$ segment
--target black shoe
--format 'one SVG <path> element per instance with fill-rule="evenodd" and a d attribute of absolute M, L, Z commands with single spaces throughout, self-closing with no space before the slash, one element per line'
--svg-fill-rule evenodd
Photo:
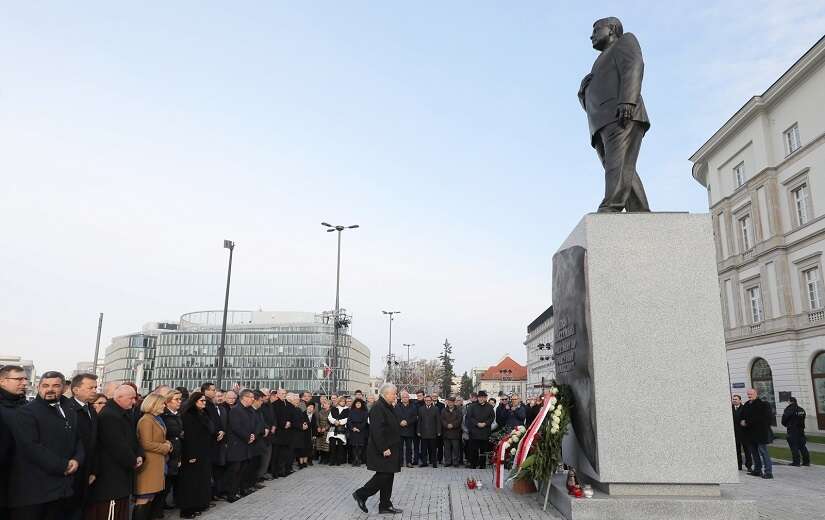
<path fill-rule="evenodd" d="M 749 472 L 748 475 L 756 477 L 762 477 L 762 473 L 761 471 L 757 472 L 753 471 L 754 472 Z"/>
<path fill-rule="evenodd" d="M 254 483 L 254 488 L 257 489 L 264 489 L 265 487 L 266 486 L 260 483 L 256 483 L 255 485 Z"/>
<path fill-rule="evenodd" d="M 800 464 L 798 463 L 793 463 L 789 464 L 789 466 L 800 467 Z"/>
<path fill-rule="evenodd" d="M 770 473 L 766 473 L 761 477 L 764 479 L 772 479 L 774 478 L 772 474 Z"/>
<path fill-rule="evenodd" d="M 212 500 L 217 502 L 221 501 L 225 501 L 226 499 L 224 496 L 216 495 L 217 496 L 213 496 Z"/>
<path fill-rule="evenodd" d="M 352 496 L 355 500 L 360 510 L 364 512 L 364 513 L 368 513 L 369 511 L 368 510 L 364 499 L 360 498 L 357 492 L 353 492 Z"/>
<path fill-rule="evenodd" d="M 810 462 L 805 462 L 807 463 L 802 463 L 802 466 L 810 466 Z"/>
<path fill-rule="evenodd" d="M 436 468 L 437 470 L 438 466 L 437 464 L 433 464 L 432 466 L 435 470 Z"/>
<path fill-rule="evenodd" d="M 226 501 L 229 503 L 233 503 L 241 499 L 241 496 L 237 495 L 227 496 Z"/>
<path fill-rule="evenodd" d="M 453 465 L 451 464 L 445 464 L 444 467 L 450 467 Z"/>
<path fill-rule="evenodd" d="M 409 468 L 413 468 L 414 466 L 411 464 L 409 463 L 405 465 L 407 466 L 405 467 Z"/>
<path fill-rule="evenodd" d="M 466 469 L 476 469 L 476 466 L 472 464 L 468 464 L 467 466 L 466 464 Z"/>
<path fill-rule="evenodd" d="M 380 508 L 379 510 L 379 514 L 399 514 L 403 512 L 403 510 L 398 508 L 393 507 L 395 506 L 391 506 L 387 508 Z"/>

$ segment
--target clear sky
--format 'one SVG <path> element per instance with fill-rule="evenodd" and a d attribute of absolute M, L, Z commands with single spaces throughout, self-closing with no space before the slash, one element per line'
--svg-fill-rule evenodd
<path fill-rule="evenodd" d="M 707 211 L 706 192 L 691 178 L 688 157 L 751 96 L 761 92 L 823 35 L 825 4 L 821 0 L 719 2 L 406 2 L 250 2 L 186 1 L 133 4 L 106 2 L 5 2 L 0 7 L 0 324 L 4 333 L 0 353 L 34 359 L 38 373 L 48 369 L 72 370 L 76 361 L 92 360 L 98 312 L 104 312 L 103 348 L 113 336 L 138 330 L 145 321 L 177 319 L 183 312 L 222 308 L 227 256 L 222 239 L 236 241 L 231 308 L 318 311 L 334 306 L 335 238 L 320 227 L 321 221 L 362 226 L 344 235 L 341 303 L 354 315 L 353 334 L 371 347 L 375 374 L 387 349 L 387 321 L 380 310 L 402 310 L 393 327 L 394 346 L 415 342 L 413 356 L 434 357 L 446 337 L 454 344 L 458 371 L 494 363 L 506 352 L 523 362 L 526 325 L 550 304 L 550 257 L 584 213 L 595 210 L 603 194 L 603 173 L 589 142 L 586 119 L 575 96 L 596 55 L 588 40 L 594 19 L 617 15 L 640 40 L 646 63 L 643 93 L 653 126 L 643 142 L 639 168 L 654 211 Z"/>

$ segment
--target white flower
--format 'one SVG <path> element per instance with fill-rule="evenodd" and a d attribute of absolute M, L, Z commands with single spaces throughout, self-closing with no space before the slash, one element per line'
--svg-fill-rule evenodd
<path fill-rule="evenodd" d="M 556 387 L 551 387 L 550 389 L 550 393 L 554 395 L 556 395 L 558 392 L 558 388 Z"/>
<path fill-rule="evenodd" d="M 518 426 L 518 431 L 523 433 L 524 432 L 526 431 L 526 428 L 523 426 Z"/>
<path fill-rule="evenodd" d="M 561 407 L 557 407 L 554 412 L 553 415 L 557 417 L 560 417 L 562 414 L 562 409 Z"/>
<path fill-rule="evenodd" d="M 560 424 L 560 418 L 556 416 L 553 416 L 552 421 L 552 425 L 557 426 Z"/>
<path fill-rule="evenodd" d="M 555 434 L 559 432 L 559 426 L 554 424 L 551 428 L 551 434 Z"/>
<path fill-rule="evenodd" d="M 551 406 L 555 406 L 557 403 L 557 399 L 555 397 L 551 397 L 549 400 Z"/>
<path fill-rule="evenodd" d="M 513 448 L 510 450 L 510 454 L 512 455 L 516 455 L 517 450 L 515 449 L 517 448 Z"/>
<path fill-rule="evenodd" d="M 503 446 L 506 452 L 507 448 L 508 450 L 510 446 L 510 442 L 505 442 Z"/>

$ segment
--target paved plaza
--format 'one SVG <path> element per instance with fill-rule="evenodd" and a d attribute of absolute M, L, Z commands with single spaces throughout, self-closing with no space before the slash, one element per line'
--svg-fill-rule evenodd
<path fill-rule="evenodd" d="M 540 519 L 553 520 L 562 518 L 554 511 L 543 512 L 534 495 L 514 495 L 510 490 L 496 491 L 491 487 L 492 471 L 444 468 L 424 468 L 404 469 L 395 479 L 394 504 L 404 510 L 401 515 L 377 515 L 377 495 L 366 502 L 371 512 L 368 516 L 360 512 L 351 496 L 352 492 L 373 474 L 364 468 L 316 466 L 300 471 L 288 478 L 268 482 L 266 488 L 233 504 L 222 503 L 200 517 L 206 520 L 354 520 L 372 518 L 391 518 L 399 520 L 529 520 Z M 742 484 L 724 486 L 725 494 L 756 500 L 761 519 L 782 520 L 811 520 L 825 517 L 825 467 L 794 468 L 779 463 L 774 467 L 775 480 L 769 481 L 742 474 Z M 469 475 L 484 479 L 483 490 L 467 490 L 465 482 Z"/>

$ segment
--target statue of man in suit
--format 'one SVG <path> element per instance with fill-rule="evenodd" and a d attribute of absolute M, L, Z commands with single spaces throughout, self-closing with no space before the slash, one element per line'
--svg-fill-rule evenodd
<path fill-rule="evenodd" d="M 644 65 L 638 39 L 631 33 L 624 33 L 621 21 L 613 16 L 595 21 L 591 37 L 592 47 L 600 52 L 593 65 L 591 72 L 582 81 L 578 96 L 581 104 L 587 114 L 592 143 L 605 169 L 605 196 L 598 209 L 599 212 L 650 212 L 643 185 L 635 169 L 642 139 L 650 125 L 641 93 Z"/>

